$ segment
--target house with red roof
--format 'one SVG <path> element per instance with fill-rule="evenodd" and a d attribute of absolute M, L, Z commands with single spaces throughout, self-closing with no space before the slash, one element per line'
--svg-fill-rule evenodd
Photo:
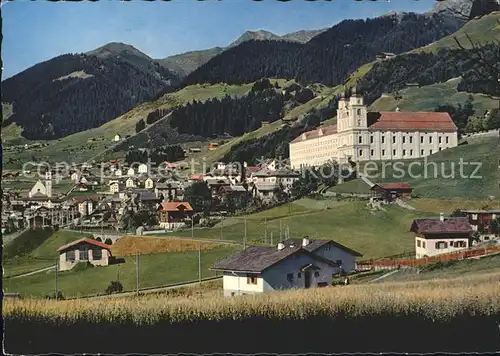
<path fill-rule="evenodd" d="M 353 89 L 352 94 L 348 99 L 344 93 L 339 100 L 336 125 L 324 126 L 303 133 L 290 142 L 290 163 L 292 168 L 296 169 L 306 166 L 319 166 L 331 160 L 341 163 L 367 161 L 379 161 L 412 159 L 429 156 L 442 150 L 458 146 L 457 128 L 449 114 L 445 112 L 402 112 L 398 110 L 391 112 L 369 112 L 362 96 Z"/>
<path fill-rule="evenodd" d="M 398 183 L 384 183 L 374 184 L 370 189 L 372 193 L 372 197 L 376 199 L 385 201 L 390 202 L 398 198 L 411 199 L 413 188 L 406 182 L 400 182 Z"/>
<path fill-rule="evenodd" d="M 91 238 L 81 238 L 58 248 L 56 252 L 59 252 L 59 271 L 71 270 L 78 262 L 88 262 L 95 266 L 107 266 L 112 258 L 112 255 L 110 246 L 104 243 L 95 240 Z"/>
<path fill-rule="evenodd" d="M 158 218 L 160 227 L 166 229 L 170 230 L 174 230 L 185 226 L 189 222 L 193 215 L 194 211 L 189 202 L 164 202 L 159 205 L 158 211 Z"/>
<path fill-rule="evenodd" d="M 440 218 L 434 219 L 415 219 L 412 224 L 410 230 L 415 233 L 415 239 L 416 259 L 433 256 L 445 253 L 454 252 L 471 247 L 471 240 L 473 229 L 467 217 L 447 218 L 441 213 Z"/>

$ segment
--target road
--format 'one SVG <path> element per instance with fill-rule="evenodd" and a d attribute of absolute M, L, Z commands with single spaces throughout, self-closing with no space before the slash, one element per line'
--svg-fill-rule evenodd
<path fill-rule="evenodd" d="M 204 279 L 201 282 L 197 281 L 192 281 L 180 284 L 150 289 L 140 290 L 139 294 L 142 295 L 146 294 L 162 292 L 183 287 L 195 286 L 201 284 L 220 279 L 222 279 L 222 276 L 218 276 L 216 277 L 212 277 Z M 73 298 L 76 299 L 94 299 L 111 298 L 124 297 L 128 297 L 136 295 L 136 292 L 125 292 L 123 293 L 118 293 L 109 295 L 95 296 L 89 297 Z M 72 299 L 71 297 L 66 299 Z"/>

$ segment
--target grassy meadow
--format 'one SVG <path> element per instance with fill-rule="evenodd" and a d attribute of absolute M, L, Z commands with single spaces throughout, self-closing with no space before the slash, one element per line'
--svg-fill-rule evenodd
<path fill-rule="evenodd" d="M 288 226 L 291 237 L 301 238 L 306 235 L 319 239 L 332 239 L 363 254 L 363 259 L 380 257 L 412 251 L 414 247 L 414 235 L 408 230 L 414 218 L 436 215 L 431 213 L 405 210 L 395 206 L 388 206 L 386 212 L 382 211 L 371 212 L 366 206 L 366 202 L 343 200 L 321 200 L 303 199 L 298 201 L 255 214 L 247 216 L 246 220 L 247 240 L 249 244 L 257 242 L 265 243 L 265 234 L 267 225 L 267 240 L 269 244 L 272 232 L 274 245 L 280 240 L 280 221 L 282 228 L 282 237 L 284 238 L 285 230 Z M 242 242 L 244 237 L 245 225 L 245 217 L 233 217 L 228 220 L 228 225 L 223 222 L 210 229 L 195 230 L 194 237 L 199 238 L 228 240 Z M 187 229 L 185 231 L 171 233 L 172 236 L 191 236 L 191 230 Z"/>
<path fill-rule="evenodd" d="M 500 314 L 499 273 L 486 273 L 478 275 L 462 275 L 458 277 L 421 281 L 350 285 L 346 287 L 332 287 L 273 292 L 262 295 L 227 298 L 197 294 L 186 296 L 159 295 L 142 296 L 125 299 L 55 301 L 51 300 L 3 300 L 3 314 L 6 325 L 5 347 L 7 351 L 19 353 L 42 352 L 70 353 L 121 352 L 223 352 L 367 352 L 492 351 L 498 337 L 496 321 Z M 250 331 L 257 328 L 260 335 L 255 343 L 244 343 Z M 283 343 L 270 342 L 284 339 L 294 332 L 304 337 L 289 339 Z M 182 336 L 187 334 L 199 341 L 187 344 Z M 92 344 L 77 342 L 83 336 L 93 340 Z M 474 339 L 455 336 L 475 332 Z M 408 334 L 409 328 L 418 328 L 418 335 Z M 365 342 L 351 344 L 354 335 Z M 455 334 L 454 342 L 447 342 Z"/>

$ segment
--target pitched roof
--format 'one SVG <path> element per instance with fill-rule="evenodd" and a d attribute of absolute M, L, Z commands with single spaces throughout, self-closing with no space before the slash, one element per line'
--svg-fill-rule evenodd
<path fill-rule="evenodd" d="M 90 238 L 81 238 L 58 248 L 57 251 L 58 252 L 65 250 L 80 243 L 86 243 L 100 247 L 106 249 L 111 252 L 111 250 L 110 246 L 104 243 L 94 240 Z"/>
<path fill-rule="evenodd" d="M 400 182 L 402 183 L 395 183 L 379 184 L 379 186 L 386 190 L 397 189 L 412 189 L 409 184 L 410 183 L 404 182 Z"/>
<path fill-rule="evenodd" d="M 306 238 L 310 241 L 306 246 L 302 247 L 310 252 L 313 252 L 325 245 L 330 244 L 354 256 L 358 257 L 362 257 L 362 254 L 343 245 L 332 240 L 312 239 Z M 288 239 L 284 241 L 284 245 L 289 245 L 292 243 L 295 245 L 301 245 L 303 240 L 303 239 L 294 238 L 292 239 Z"/>
<path fill-rule="evenodd" d="M 445 112 L 368 112 L 369 130 L 376 131 L 430 131 L 453 132 L 457 131 L 457 128 L 449 114 Z"/>
<path fill-rule="evenodd" d="M 269 183 L 255 183 L 254 185 L 256 190 L 261 191 L 272 191 L 278 187 L 278 185 L 277 184 Z"/>
<path fill-rule="evenodd" d="M 251 246 L 242 251 L 236 253 L 216 263 L 211 269 L 214 270 L 227 270 L 245 272 L 251 272 L 260 273 L 290 256 L 297 254 L 306 254 L 317 260 L 324 262 L 330 265 L 336 265 L 336 263 L 303 249 L 300 245 L 292 247 L 286 247 L 279 251 L 276 247 L 262 246 Z"/>
<path fill-rule="evenodd" d="M 193 211 L 193 209 L 190 204 L 189 202 L 165 202 L 161 203 L 161 209 L 164 211 Z M 186 208 L 183 210 L 178 209 L 182 206 Z"/>
<path fill-rule="evenodd" d="M 439 218 L 437 219 L 415 219 L 412 224 L 410 231 L 417 233 L 431 234 L 440 233 L 470 233 L 473 231 L 467 217 L 460 217 L 458 218 L 445 218 L 442 222 Z"/>
<path fill-rule="evenodd" d="M 329 125 L 327 126 L 323 126 L 316 129 L 305 132 L 290 142 L 293 143 L 300 142 L 304 140 L 307 140 L 324 136 L 335 134 L 337 133 L 337 125 Z"/>
<path fill-rule="evenodd" d="M 253 173 L 257 172 L 261 170 L 261 167 L 259 166 L 247 166 L 245 169 L 246 172 L 249 173 Z"/>

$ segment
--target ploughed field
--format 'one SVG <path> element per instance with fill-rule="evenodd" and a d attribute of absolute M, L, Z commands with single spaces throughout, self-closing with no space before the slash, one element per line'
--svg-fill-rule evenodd
<path fill-rule="evenodd" d="M 500 273 L 496 272 L 422 281 L 365 284 L 305 290 L 286 291 L 227 299 L 219 296 L 183 296 L 155 295 L 103 300 L 4 300 L 3 305 L 5 324 L 5 348 L 8 353 L 150 353 L 279 352 L 325 352 L 485 352 L 498 350 L 500 343 L 498 324 L 500 316 Z"/>

